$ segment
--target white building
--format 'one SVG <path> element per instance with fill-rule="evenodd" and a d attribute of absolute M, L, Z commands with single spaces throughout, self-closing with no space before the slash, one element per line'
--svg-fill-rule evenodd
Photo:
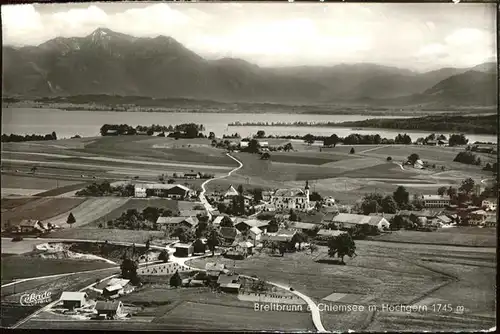
<path fill-rule="evenodd" d="M 450 205 L 450 197 L 447 195 L 439 196 L 441 195 L 423 195 L 422 198 L 423 203 L 424 207 L 429 208 L 442 208 Z"/>
<path fill-rule="evenodd" d="M 308 210 L 310 206 L 309 197 L 309 186 L 307 180 L 304 190 L 298 188 L 286 189 L 280 189 L 275 192 L 271 197 L 271 204 L 274 206 L 276 210 L 287 210 L 291 209 L 298 210 Z"/>
<path fill-rule="evenodd" d="M 497 209 L 497 199 L 493 198 L 488 198 L 484 200 L 483 199 L 481 207 L 485 209 L 485 210 L 492 211 L 496 211 Z"/>
<path fill-rule="evenodd" d="M 139 185 L 139 184 L 134 187 L 134 196 L 137 197 L 142 197 L 142 198 L 151 196 L 164 197 L 175 199 L 184 199 L 188 197 L 193 195 L 194 192 L 190 189 L 182 185 L 178 184 L 166 184 L 157 183 L 153 184 L 145 184 Z"/>

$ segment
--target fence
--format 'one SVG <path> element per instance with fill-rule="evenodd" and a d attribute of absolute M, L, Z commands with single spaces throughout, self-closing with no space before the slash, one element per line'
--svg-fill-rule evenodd
<path fill-rule="evenodd" d="M 180 272 L 187 271 L 191 271 L 188 266 L 181 265 L 180 264 L 171 262 L 173 263 L 165 263 L 157 265 L 154 265 L 146 267 L 142 267 L 137 270 L 138 275 L 159 275 L 157 276 L 166 275 L 170 275 L 174 274 L 177 270 Z"/>

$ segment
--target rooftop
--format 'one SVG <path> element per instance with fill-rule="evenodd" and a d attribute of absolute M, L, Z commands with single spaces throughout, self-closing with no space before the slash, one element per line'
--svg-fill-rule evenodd
<path fill-rule="evenodd" d="M 274 196 L 277 197 L 304 197 L 305 195 L 304 191 L 302 189 L 298 188 L 293 188 L 289 189 L 280 189 L 275 192 Z"/>
<path fill-rule="evenodd" d="M 95 304 L 95 309 L 99 311 L 117 311 L 121 303 L 122 302 L 116 301 L 111 302 L 109 301 L 97 301 L 96 306 Z"/>
<path fill-rule="evenodd" d="M 298 222 L 294 222 L 290 224 L 292 228 L 303 229 L 307 230 L 311 230 L 315 229 L 318 225 L 319 224 L 308 223 Z"/>
<path fill-rule="evenodd" d="M 86 298 L 86 293 L 84 292 L 70 292 L 64 291 L 61 296 L 60 299 L 64 301 L 68 301 L 81 300 Z"/>
<path fill-rule="evenodd" d="M 424 200 L 450 200 L 450 197 L 447 195 L 442 195 L 444 196 L 438 195 L 423 195 L 422 198 Z"/>
<path fill-rule="evenodd" d="M 317 235 L 322 236 L 338 236 L 347 232 L 343 231 L 337 230 L 332 230 L 322 229 L 320 230 L 319 230 Z"/>
<path fill-rule="evenodd" d="M 241 224 L 242 223 L 250 227 L 261 227 L 269 225 L 269 223 L 270 221 L 259 220 L 255 219 L 249 219 L 251 220 L 246 220 L 238 222 L 237 224 Z"/>
<path fill-rule="evenodd" d="M 186 191 L 190 191 L 190 189 L 183 185 L 177 184 L 169 184 L 156 183 L 152 184 L 137 184 L 135 185 L 135 189 L 162 189 L 166 190 L 174 188 L 177 188 L 175 187 L 182 189 Z"/>

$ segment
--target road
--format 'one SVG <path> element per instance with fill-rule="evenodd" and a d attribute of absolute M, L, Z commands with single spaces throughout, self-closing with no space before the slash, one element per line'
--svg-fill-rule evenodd
<path fill-rule="evenodd" d="M 232 156 L 228 153 L 226 153 L 227 156 L 236 161 L 239 165 L 239 166 L 229 171 L 227 175 L 223 175 L 215 178 L 209 179 L 204 182 L 203 182 L 201 186 L 202 190 L 199 196 L 200 201 L 204 206 L 208 214 L 209 218 L 210 221 L 212 217 L 212 216 L 211 212 L 215 210 L 214 209 L 208 202 L 205 196 L 206 191 L 206 187 L 205 186 L 210 182 L 215 180 L 222 179 L 228 177 L 234 172 L 242 168 L 243 164 L 237 159 Z"/>
<path fill-rule="evenodd" d="M 311 312 L 312 319 L 315 326 L 318 332 L 328 332 L 323 326 L 321 320 L 321 316 L 319 308 L 311 298 L 295 290 L 291 292 L 289 286 L 285 286 L 271 281 L 266 281 L 266 283 L 270 284 L 282 289 L 286 290 L 294 294 L 303 300 L 307 303 Z M 175 256 L 173 253 L 176 250 L 168 246 L 167 247 L 169 254 L 170 252 L 169 260 L 177 263 L 180 265 L 185 266 L 193 270 L 197 270 L 204 271 L 204 268 L 202 269 L 190 266 L 185 264 L 187 261 L 204 257 L 211 256 L 211 254 L 201 255 L 202 256 L 180 258 Z M 256 278 L 245 275 L 239 275 L 248 279 L 256 280 Z M 215 255 L 221 255 L 216 253 Z"/>

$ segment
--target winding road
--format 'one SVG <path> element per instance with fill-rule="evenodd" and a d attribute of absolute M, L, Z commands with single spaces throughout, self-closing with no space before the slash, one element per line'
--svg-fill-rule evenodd
<path fill-rule="evenodd" d="M 223 175 L 215 178 L 209 179 L 202 183 L 201 187 L 202 191 L 199 196 L 200 201 L 204 206 L 206 210 L 210 220 L 212 219 L 212 215 L 211 212 L 215 210 L 208 202 L 205 196 L 206 190 L 206 185 L 210 182 L 216 180 L 222 179 L 228 177 L 234 172 L 242 168 L 243 164 L 239 160 L 232 156 L 228 153 L 225 154 L 239 164 L 239 166 L 229 171 L 227 175 Z"/>

